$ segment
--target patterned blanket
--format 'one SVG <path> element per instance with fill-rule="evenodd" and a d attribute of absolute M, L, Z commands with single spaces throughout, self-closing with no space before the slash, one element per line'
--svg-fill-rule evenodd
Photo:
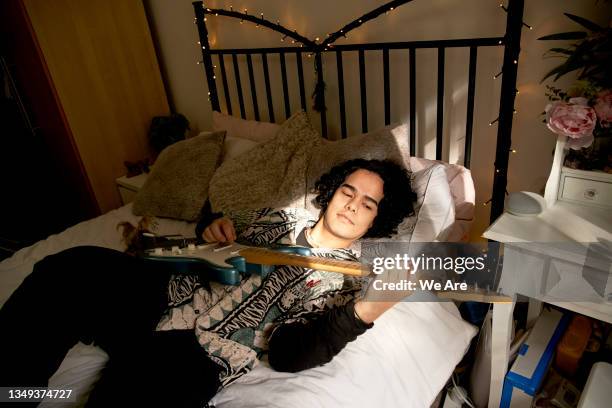
<path fill-rule="evenodd" d="M 279 266 L 264 279 L 257 275 L 245 277 L 238 286 L 227 286 L 212 282 L 204 282 L 193 276 L 173 276 L 169 286 L 169 302 L 171 309 L 163 316 L 158 325 L 158 330 L 189 329 L 193 328 L 200 344 L 204 347 L 214 361 L 222 367 L 220 378 L 222 386 L 226 386 L 253 368 L 267 349 L 267 338 L 276 325 L 307 319 L 332 307 L 348 303 L 364 285 L 361 279 L 349 277 L 340 274 L 290 266 Z M 300 209 L 266 209 L 255 211 L 245 211 L 228 215 L 234 220 L 239 240 L 255 245 L 284 244 L 294 244 L 300 232 L 315 223 L 308 211 Z M 356 253 L 351 250 L 318 249 L 312 249 L 313 255 L 338 259 L 356 260 Z"/>

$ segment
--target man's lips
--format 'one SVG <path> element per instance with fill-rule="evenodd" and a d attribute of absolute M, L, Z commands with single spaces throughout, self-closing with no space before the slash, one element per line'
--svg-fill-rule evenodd
<path fill-rule="evenodd" d="M 339 213 L 338 216 L 343 219 L 345 220 L 352 225 L 354 225 L 354 223 L 350 218 L 343 214 Z"/>

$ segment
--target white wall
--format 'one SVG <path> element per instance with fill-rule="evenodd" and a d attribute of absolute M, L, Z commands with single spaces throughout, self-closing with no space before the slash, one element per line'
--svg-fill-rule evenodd
<path fill-rule="evenodd" d="M 544 126 L 541 114 L 547 102 L 540 80 L 560 60 L 543 58 L 543 53 L 554 43 L 535 40 L 545 34 L 581 29 L 562 14 L 567 11 L 607 26 L 612 14 L 609 3 L 592 0 L 525 0 L 524 21 L 533 26 L 533 30 L 523 29 L 517 86 L 520 92 L 515 103 L 517 111 L 513 126 L 513 146 L 518 152 L 511 157 L 508 179 L 508 191 L 528 190 L 538 192 L 543 189 L 551 164 L 555 138 Z M 355 30 L 337 43 L 401 41 L 503 36 L 507 15 L 500 9 L 498 0 L 415 0 Z M 186 115 L 191 122 L 193 133 L 211 128 L 211 112 L 203 66 L 195 64 L 201 57 L 191 1 L 145 0 L 153 25 L 152 29 L 159 43 L 160 57 L 171 100 L 176 110 Z M 497 117 L 501 79 L 493 80 L 501 65 L 502 52 L 500 48 L 479 49 L 473 141 L 472 170 L 477 192 L 477 216 L 473 237 L 478 237 L 489 223 L 489 206 L 482 206 L 491 196 L 494 153 L 497 128 L 487 124 Z M 368 11 L 385 3 L 380 0 L 284 0 L 241 0 L 235 1 L 211 0 L 204 3 L 212 8 L 233 6 L 236 11 L 248 8 L 250 14 L 264 13 L 264 17 L 294 29 L 308 38 L 323 37 Z M 445 105 L 444 160 L 462 164 L 463 137 L 465 126 L 468 50 L 450 49 L 446 53 Z M 436 85 L 436 50 L 418 50 L 417 55 L 417 126 L 419 155 L 430 158 L 435 155 Z M 209 16 L 207 20 L 211 44 L 215 48 L 282 46 L 278 33 L 228 18 Z M 391 51 L 391 75 L 392 121 L 407 120 L 409 111 L 407 78 L 408 66 L 407 52 Z M 370 131 L 383 125 L 382 57 L 380 52 L 366 53 L 369 124 Z M 349 134 L 360 133 L 359 81 L 356 54 L 344 57 L 345 85 Z M 328 116 L 332 137 L 339 133 L 339 116 L 334 54 L 324 64 L 333 75 L 326 75 Z M 281 122 L 284 117 L 278 60 L 269 56 L 276 120 Z M 300 108 L 294 59 L 287 58 L 292 111 Z M 265 111 L 265 92 L 260 58 L 255 57 L 254 63 L 260 111 Z M 312 59 L 304 58 L 304 70 L 308 95 L 314 81 Z M 246 101 L 250 101 L 247 69 L 241 65 L 241 77 Z M 239 114 L 235 88 L 230 85 L 235 116 Z M 225 59 L 229 80 L 233 84 L 231 60 Z M 218 86 L 222 109 L 225 104 L 219 75 Z M 313 115 L 313 122 L 318 125 L 319 119 Z M 248 118 L 253 118 L 253 113 L 247 111 Z M 553 46 L 564 46 L 563 41 Z"/>

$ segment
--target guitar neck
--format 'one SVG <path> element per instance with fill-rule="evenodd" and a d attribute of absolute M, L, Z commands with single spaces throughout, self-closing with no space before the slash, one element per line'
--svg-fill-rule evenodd
<path fill-rule="evenodd" d="M 239 251 L 240 256 L 244 257 L 246 262 L 267 265 L 287 265 L 340 273 L 353 276 L 367 276 L 370 272 L 367 267 L 357 262 L 324 258 L 311 256 L 306 256 L 283 253 L 263 248 L 247 248 Z"/>

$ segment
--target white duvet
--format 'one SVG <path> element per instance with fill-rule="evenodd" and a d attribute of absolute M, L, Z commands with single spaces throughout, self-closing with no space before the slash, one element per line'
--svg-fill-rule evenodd
<path fill-rule="evenodd" d="M 274 372 L 263 362 L 252 371 L 219 393 L 212 401 L 217 408 L 246 407 L 429 407 L 442 388 L 467 349 L 476 329 L 461 319 L 454 304 L 417 301 L 419 296 L 413 296 L 413 301 L 399 304 L 378 319 L 373 328 L 350 343 L 329 364 L 294 374 Z M 94 245 L 123 250 L 117 224 L 125 220 L 137 224 L 138 218 L 131 213 L 131 205 L 127 205 L 97 218 L 83 222 L 20 251 L 10 258 L 0 263 L 0 306 L 31 271 L 34 263 L 48 255 L 78 245 Z M 83 404 L 108 357 L 101 349 L 78 343 L 67 355 L 61 366 L 50 380 L 50 387 L 72 388 L 78 396 L 78 407 Z M 160 220 L 157 232 L 161 234 L 182 234 L 193 237 L 194 224 L 170 220 Z M 43 402 L 42 406 L 61 406 L 51 402 Z"/>

